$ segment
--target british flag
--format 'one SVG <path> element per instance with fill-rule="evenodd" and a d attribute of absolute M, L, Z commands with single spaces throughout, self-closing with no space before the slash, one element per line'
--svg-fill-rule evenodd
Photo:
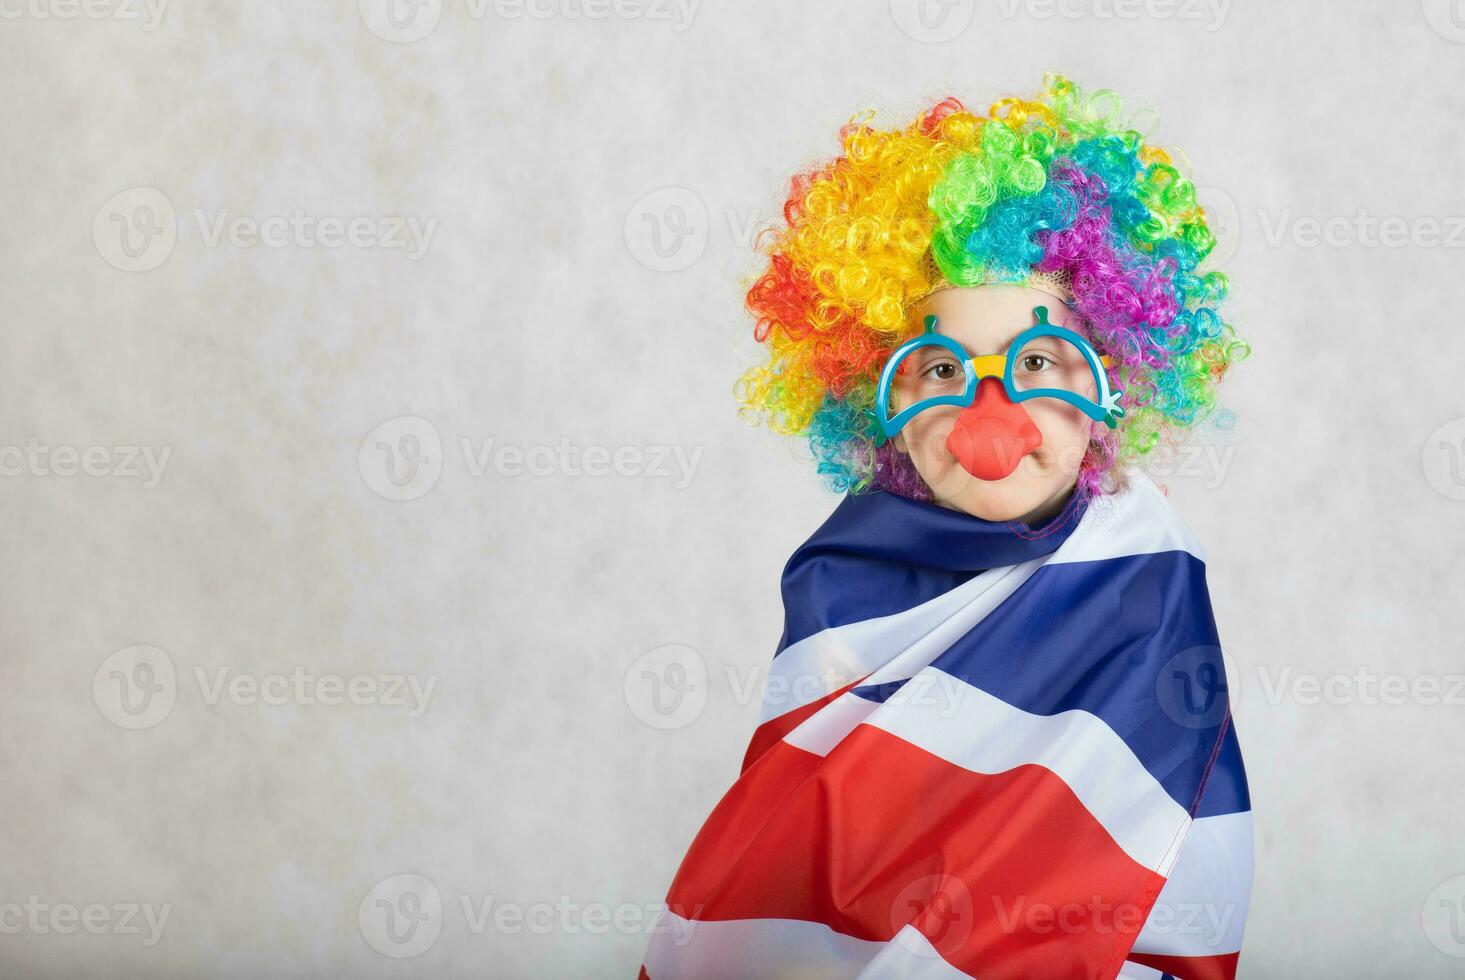
<path fill-rule="evenodd" d="M 790 561 L 784 574 L 785 632 L 765 685 L 763 710 L 738 779 L 712 813 L 684 857 L 643 963 L 642 978 L 980 978 L 984 980 L 1129 977 L 1232 978 L 1236 972 L 1253 872 L 1250 802 L 1199 545 L 1153 482 L 1132 473 L 1125 492 L 1080 503 L 1037 532 L 878 492 L 849 496 Z"/>

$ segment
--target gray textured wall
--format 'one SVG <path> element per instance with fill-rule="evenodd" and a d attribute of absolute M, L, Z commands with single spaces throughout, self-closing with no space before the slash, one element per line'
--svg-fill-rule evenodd
<path fill-rule="evenodd" d="M 757 710 L 750 694 L 778 636 L 777 576 L 784 558 L 834 504 L 792 448 L 735 418 L 729 386 L 752 354 L 740 303 L 754 229 L 771 218 L 790 170 L 832 149 L 836 126 L 867 105 L 902 121 L 925 99 L 954 92 L 978 106 L 1055 68 L 1160 114 L 1159 141 L 1185 147 L 1223 229 L 1237 325 L 1257 350 L 1227 385 L 1240 425 L 1169 463 L 1172 498 L 1209 547 L 1214 606 L 1232 659 L 1258 820 L 1258 874 L 1243 976 L 1460 976 L 1465 938 L 1448 913 L 1465 898 L 1461 665 L 1465 338 L 1458 325 L 1464 210 L 1465 9 L 1449 0 L 1425 3 L 959 0 L 921 12 L 909 1 L 764 3 L 540 0 L 535 7 L 427 0 L 415 20 L 389 19 L 382 3 L 7 0 L 1 5 L 0 466 L 0 761 L 6 819 L 0 878 L 0 972 L 9 977 L 634 976 L 649 916 L 700 821 L 733 777 Z M 687 667 L 699 689 L 672 712 L 658 712 L 649 680 Z M 425 915 L 414 934 L 388 932 L 378 900 Z"/>

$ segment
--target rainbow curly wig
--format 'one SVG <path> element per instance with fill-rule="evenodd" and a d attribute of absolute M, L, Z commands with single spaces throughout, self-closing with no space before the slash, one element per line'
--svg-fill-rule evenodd
<path fill-rule="evenodd" d="M 738 387 L 744 412 L 785 434 L 807 436 L 820 472 L 840 492 L 880 488 L 921 500 L 931 495 L 907 457 L 889 443 L 877 448 L 870 416 L 880 370 L 894 348 L 918 331 L 912 310 L 936 288 L 1022 281 L 1035 272 L 1071 277 L 1074 307 L 1096 349 L 1112 358 L 1111 380 L 1124 391 L 1125 417 L 1116 431 L 1096 424 L 1077 481 L 1082 492 L 1110 492 L 1121 483 L 1116 465 L 1138 461 L 1169 436 L 1215 413 L 1215 388 L 1231 363 L 1249 352 L 1216 310 L 1229 289 L 1225 274 L 1198 268 L 1216 244 L 1193 185 L 1169 154 L 1119 122 L 1120 100 L 1107 90 L 1085 95 L 1065 77 L 1049 74 L 1035 99 L 1003 98 L 981 117 L 949 97 L 900 130 L 872 127 L 870 114 L 858 115 L 839 131 L 843 154 L 792 179 L 781 226 L 759 240 L 769 262 L 746 296 L 757 340 L 767 346 L 768 360 L 745 373 Z"/>

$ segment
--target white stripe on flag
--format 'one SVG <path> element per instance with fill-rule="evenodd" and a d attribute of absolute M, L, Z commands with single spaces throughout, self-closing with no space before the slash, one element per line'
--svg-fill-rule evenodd
<path fill-rule="evenodd" d="M 873 980 L 894 976 L 914 980 L 969 980 L 968 976 L 946 962 L 923 935 L 907 924 L 889 943 L 863 940 L 836 933 L 823 924 L 792 919 L 766 919 L 690 921 L 666 909 L 658 922 L 643 964 L 652 980 L 752 980 L 764 978 L 797 978 L 801 980 Z"/>
<path fill-rule="evenodd" d="M 853 977 L 877 954 L 883 944 L 838 934 L 822 924 L 789 919 L 762 919 L 719 921 L 691 921 L 664 909 L 643 962 L 651 980 L 680 980 L 684 978 L 705 978 L 709 980 L 733 980 L 785 976 L 821 980 Z"/>
<path fill-rule="evenodd" d="M 895 977 L 905 980 L 971 980 L 970 975 L 949 964 L 931 944 L 927 937 L 908 923 L 897 934 L 866 966 L 857 976 L 855 980 L 884 980 Z"/>
<path fill-rule="evenodd" d="M 1251 811 L 1199 818 L 1194 820 L 1175 865 L 1133 948 L 1135 952 L 1183 956 L 1216 956 L 1240 951 L 1249 904 L 1253 867 L 1253 832 Z"/>
<path fill-rule="evenodd" d="M 931 662 L 1005 600 L 1042 565 L 1041 559 L 985 572 L 958 587 L 904 612 L 827 629 L 789 646 L 773 660 L 765 687 L 759 724 L 803 706 L 868 675 L 879 673 L 863 683 L 886 683 L 909 678 Z"/>
<path fill-rule="evenodd" d="M 1122 493 L 1098 497 L 1090 503 L 1078 527 L 1048 560 L 1052 563 L 1092 561 L 1183 550 L 1204 563 L 1206 554 L 1197 537 L 1185 524 L 1163 493 L 1148 476 L 1136 470 L 1127 470 L 1126 475 L 1130 485 Z"/>

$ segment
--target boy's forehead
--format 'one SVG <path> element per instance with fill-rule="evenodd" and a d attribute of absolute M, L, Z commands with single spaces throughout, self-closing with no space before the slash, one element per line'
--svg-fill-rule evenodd
<path fill-rule="evenodd" d="M 974 352 L 989 352 L 997 350 L 1035 323 L 1034 307 L 1041 306 L 1048 308 L 1050 322 L 1063 326 L 1071 314 L 1062 298 L 1031 286 L 998 284 L 972 287 L 947 287 L 934 292 L 921 304 L 920 317 L 933 313 L 939 318 L 938 332 L 955 339 Z"/>

